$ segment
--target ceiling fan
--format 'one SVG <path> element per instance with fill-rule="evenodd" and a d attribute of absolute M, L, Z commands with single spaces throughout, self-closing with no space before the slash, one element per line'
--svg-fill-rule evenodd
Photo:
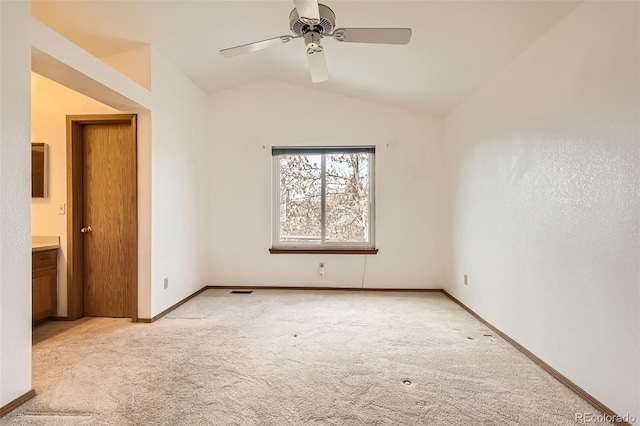
<path fill-rule="evenodd" d="M 289 42 L 294 39 L 303 38 L 307 48 L 307 55 L 312 82 L 320 82 L 328 80 L 328 73 L 324 50 L 321 44 L 321 40 L 326 37 L 330 37 L 340 42 L 389 44 L 406 44 L 410 41 L 412 30 L 408 28 L 335 28 L 335 14 L 329 7 L 318 3 L 318 0 L 294 0 L 295 7 L 290 14 L 290 29 L 294 35 L 286 35 L 221 50 L 220 54 L 227 58 L 264 49 L 280 44 Z"/>

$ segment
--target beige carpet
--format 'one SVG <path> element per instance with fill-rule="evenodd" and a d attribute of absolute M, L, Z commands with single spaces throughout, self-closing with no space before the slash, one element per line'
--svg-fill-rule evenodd
<path fill-rule="evenodd" d="M 249 295 L 231 295 L 228 290 L 208 290 L 154 324 L 134 324 L 122 319 L 84 319 L 74 323 L 50 322 L 34 329 L 34 384 L 38 396 L 1 420 L 1 424 L 46 425 L 479 425 L 576 425 L 575 413 L 595 413 L 593 408 L 440 293 L 259 290 Z"/>

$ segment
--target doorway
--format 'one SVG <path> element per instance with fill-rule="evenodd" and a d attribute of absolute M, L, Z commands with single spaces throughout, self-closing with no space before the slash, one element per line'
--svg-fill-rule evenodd
<path fill-rule="evenodd" d="M 113 115 L 67 116 L 67 142 L 68 268 L 67 277 L 68 319 L 73 320 L 86 316 L 123 317 L 137 321 L 137 277 L 138 273 L 137 210 L 137 133 L 135 114 L 117 114 Z"/>

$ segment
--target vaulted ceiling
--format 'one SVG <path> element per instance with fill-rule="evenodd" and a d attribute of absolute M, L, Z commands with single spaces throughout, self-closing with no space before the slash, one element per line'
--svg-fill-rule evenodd
<path fill-rule="evenodd" d="M 412 41 L 407 46 L 340 43 L 331 39 L 323 41 L 330 75 L 330 81 L 314 84 L 310 81 L 304 43 L 300 40 L 234 58 L 224 58 L 217 52 L 224 48 L 290 34 L 288 17 L 293 7 L 293 1 L 32 1 L 32 16 L 99 58 L 151 43 L 205 92 L 210 93 L 267 78 L 271 78 L 341 94 L 437 115 L 445 115 L 497 73 L 579 4 L 571 1 L 324 1 L 335 13 L 337 27 L 409 27 L 413 29 Z"/>

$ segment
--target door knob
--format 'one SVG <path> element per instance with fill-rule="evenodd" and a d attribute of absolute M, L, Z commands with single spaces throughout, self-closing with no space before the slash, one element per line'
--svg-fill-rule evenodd
<path fill-rule="evenodd" d="M 84 227 L 79 230 L 83 233 L 88 233 L 92 232 L 92 230 L 91 226 L 86 226 L 88 227 Z"/>

